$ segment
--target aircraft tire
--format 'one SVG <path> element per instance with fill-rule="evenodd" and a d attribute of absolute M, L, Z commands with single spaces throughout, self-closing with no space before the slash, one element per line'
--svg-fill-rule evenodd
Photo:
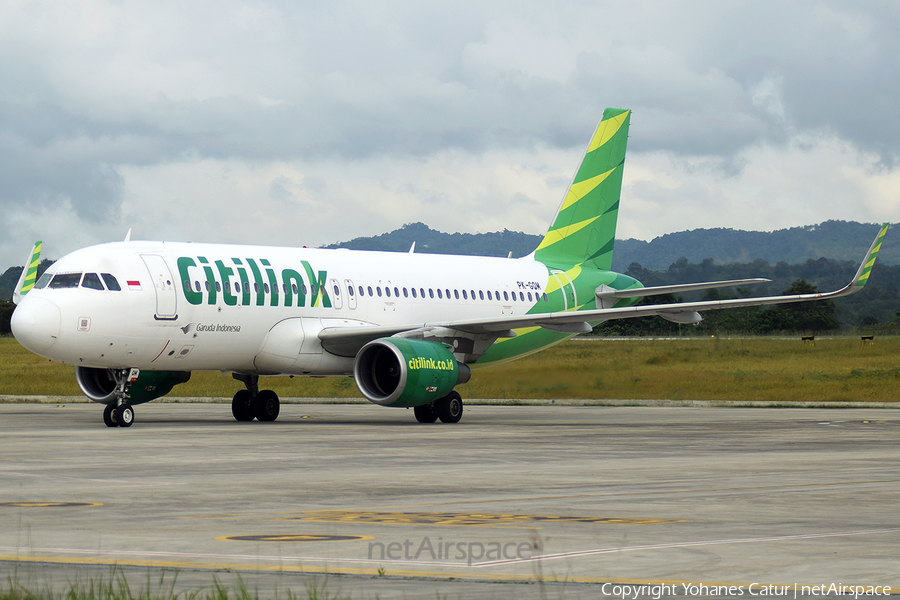
<path fill-rule="evenodd" d="M 134 409 L 128 404 L 122 404 L 116 408 L 116 421 L 120 427 L 130 427 L 134 421 Z"/>
<path fill-rule="evenodd" d="M 232 403 L 232 413 L 236 421 L 252 421 L 255 416 L 254 406 L 250 403 L 250 394 L 248 390 L 244 389 L 245 390 L 240 390 L 234 395 Z"/>
<path fill-rule="evenodd" d="M 434 423 L 438 418 L 438 413 L 432 403 L 426 404 L 414 407 L 415 417 L 419 423 Z"/>
<path fill-rule="evenodd" d="M 258 394 L 253 403 L 253 407 L 255 415 L 258 421 L 267 422 L 275 421 L 279 415 L 280 409 L 280 404 L 277 394 L 271 390 L 261 390 Z"/>
<path fill-rule="evenodd" d="M 107 427 L 118 427 L 116 406 L 113 402 L 104 408 L 103 415 L 104 422 Z"/>
<path fill-rule="evenodd" d="M 446 396 L 437 402 L 437 412 L 440 419 L 443 423 L 456 423 L 460 421 L 463 411 L 463 403 L 460 395 L 456 391 L 452 391 Z"/>

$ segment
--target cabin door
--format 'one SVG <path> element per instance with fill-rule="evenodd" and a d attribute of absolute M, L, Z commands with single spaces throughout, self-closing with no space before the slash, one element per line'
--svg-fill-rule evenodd
<path fill-rule="evenodd" d="M 141 255 L 151 277 L 156 293 L 156 312 L 154 316 L 155 320 L 177 320 L 177 302 L 175 286 L 170 270 L 164 259 L 158 255 Z"/>

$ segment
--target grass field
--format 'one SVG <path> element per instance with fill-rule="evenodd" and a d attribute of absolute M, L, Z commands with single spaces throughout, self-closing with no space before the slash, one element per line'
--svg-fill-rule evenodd
<path fill-rule="evenodd" d="M 763 338 L 685 338 L 672 340 L 626 339 L 570 341 L 538 354 L 500 366 L 474 371 L 471 381 L 459 389 L 464 398 L 531 399 L 648 399 L 766 401 L 775 402 L 812 401 L 884 402 L 900 400 L 896 392 L 900 377 L 900 338 L 880 338 L 868 343 L 857 338 L 840 337 L 804 342 L 799 339 Z M 41 359 L 21 347 L 12 337 L 0 338 L 0 395 L 45 395 L 82 396 L 74 380 L 74 367 Z M 313 397 L 360 398 L 354 382 L 348 377 L 318 378 L 280 377 L 261 379 L 261 386 L 273 389 L 282 397 Z M 174 388 L 172 396 L 230 398 L 242 385 L 218 372 L 196 372 L 188 383 Z"/>

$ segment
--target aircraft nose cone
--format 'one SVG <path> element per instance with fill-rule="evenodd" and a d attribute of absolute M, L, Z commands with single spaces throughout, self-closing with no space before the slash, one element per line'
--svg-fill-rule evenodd
<path fill-rule="evenodd" d="M 21 345 L 35 353 L 41 355 L 48 350 L 56 341 L 59 335 L 61 320 L 61 314 L 57 305 L 45 299 L 26 296 L 14 310 L 11 321 L 11 328 L 14 335 Z"/>

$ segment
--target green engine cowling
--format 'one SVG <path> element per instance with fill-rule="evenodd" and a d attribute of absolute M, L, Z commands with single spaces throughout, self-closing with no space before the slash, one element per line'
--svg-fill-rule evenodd
<path fill-rule="evenodd" d="M 354 377 L 359 390 L 368 400 L 379 405 L 395 407 L 413 407 L 425 404 L 446 396 L 456 385 L 467 382 L 471 374 L 468 366 L 458 363 L 450 350 L 443 343 L 403 338 L 381 338 L 368 343 L 358 352 L 354 366 Z"/>
<path fill-rule="evenodd" d="M 175 385 L 187 382 L 190 378 L 191 372 L 169 371 L 148 371 L 140 371 L 139 377 L 128 388 L 128 403 L 133 405 L 147 402 L 164 396 L 170 392 Z M 78 366 L 76 370 L 76 380 L 79 387 L 86 396 L 96 402 L 106 404 L 116 400 L 115 392 L 116 382 L 113 369 L 84 367 Z"/>

